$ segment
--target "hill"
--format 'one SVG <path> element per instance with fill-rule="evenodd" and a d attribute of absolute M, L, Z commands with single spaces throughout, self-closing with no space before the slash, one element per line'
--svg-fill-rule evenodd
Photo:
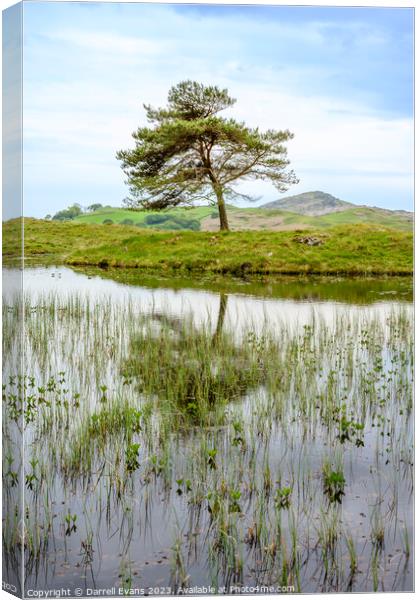
<path fill-rule="evenodd" d="M 227 209 L 230 226 L 233 231 L 251 230 L 256 231 L 283 231 L 307 228 L 326 228 L 339 224 L 351 224 L 368 223 L 408 231 L 412 230 L 413 222 L 413 214 L 402 211 L 391 211 L 383 209 L 353 205 L 346 202 L 346 209 L 331 212 L 318 216 L 307 215 L 285 210 L 262 208 L 240 208 L 229 205 Z M 73 220 L 78 223 L 130 225 L 148 229 L 171 230 L 184 230 L 219 231 L 218 208 L 210 206 L 200 206 L 192 208 L 178 208 L 162 212 L 150 211 L 136 211 L 115 207 L 105 207 L 93 212 L 82 214 Z"/>
<path fill-rule="evenodd" d="M 268 210 L 280 210 L 308 217 L 328 217 L 321 220 L 325 225 L 339 223 L 346 223 L 365 222 L 381 224 L 399 228 L 407 226 L 411 228 L 413 223 L 413 213 L 408 211 L 400 210 L 392 210 L 364 205 L 357 205 L 337 198 L 327 193 L 319 191 L 313 191 L 283 198 L 277 200 L 260 206 L 259 209 Z M 339 217 L 335 213 L 342 213 Z M 317 220 L 317 224 L 322 222 Z"/>
<path fill-rule="evenodd" d="M 339 199 L 327 193 L 319 191 L 313 191 L 285 197 L 258 207 L 265 209 L 279 209 L 309 216 L 319 216 L 335 212 L 344 211 L 356 207 L 356 205 Z"/>

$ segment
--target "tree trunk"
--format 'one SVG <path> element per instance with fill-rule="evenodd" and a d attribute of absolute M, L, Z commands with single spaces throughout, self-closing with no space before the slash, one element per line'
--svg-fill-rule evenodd
<path fill-rule="evenodd" d="M 220 225 L 220 231 L 229 231 L 229 227 L 225 203 L 223 196 L 223 191 L 221 187 L 217 186 L 215 189 L 216 194 L 219 213 Z"/>

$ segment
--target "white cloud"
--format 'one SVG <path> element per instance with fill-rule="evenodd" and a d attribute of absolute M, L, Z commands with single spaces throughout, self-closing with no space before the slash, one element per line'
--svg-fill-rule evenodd
<path fill-rule="evenodd" d="M 165 42 L 147 39 L 139 37 L 132 37 L 114 34 L 115 33 L 99 33 L 95 31 L 65 30 L 64 31 L 51 33 L 46 36 L 58 42 L 65 42 L 71 45 L 83 48 L 91 51 L 105 53 L 114 53 L 126 55 L 140 54 L 141 55 L 153 56 L 161 54 L 167 50 Z"/>
<path fill-rule="evenodd" d="M 274 128 L 283 129 L 287 128 L 295 134 L 295 138 L 289 143 L 291 161 L 296 170 L 308 168 L 327 171 L 334 170 L 373 173 L 383 173 L 385 178 L 389 172 L 398 173 L 411 178 L 413 166 L 413 125 L 410 119 L 398 118 L 391 118 L 369 111 L 366 107 L 349 102 L 340 102 L 320 97 L 304 97 L 282 92 L 272 87 L 254 87 L 250 89 L 243 85 L 235 85 L 234 94 L 240 99 L 233 110 L 239 118 L 263 129 Z"/>

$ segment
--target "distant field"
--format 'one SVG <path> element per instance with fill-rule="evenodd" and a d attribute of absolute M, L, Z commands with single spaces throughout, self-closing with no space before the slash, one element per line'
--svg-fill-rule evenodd
<path fill-rule="evenodd" d="M 412 218 L 374 208 L 362 207 L 340 212 L 331 213 L 320 218 L 328 225 L 367 223 L 396 228 L 409 231 L 413 230 L 413 220 Z"/>
<path fill-rule="evenodd" d="M 362 207 L 320 216 L 313 217 L 276 209 L 271 210 L 265 209 L 228 207 L 228 215 L 231 231 L 251 230 L 262 231 L 266 230 L 283 231 L 305 228 L 327 228 L 341 224 L 352 224 L 365 223 L 389 227 L 404 231 L 411 231 L 413 227 L 413 222 L 411 218 L 378 209 Z M 152 215 L 165 215 L 190 220 L 196 220 L 200 222 L 200 230 L 205 231 L 219 231 L 219 221 L 216 207 L 203 206 L 192 208 L 178 208 L 163 212 L 151 211 L 135 211 L 114 207 L 104 208 L 92 213 L 82 215 L 76 218 L 74 222 L 100 224 L 109 219 L 115 224 L 122 224 L 127 220 L 132 221 L 131 225 L 159 229 L 159 225 L 146 226 L 145 220 Z"/>
<path fill-rule="evenodd" d="M 137 211 L 121 208 L 114 207 L 104 208 L 91 213 L 81 215 L 75 219 L 76 222 L 101 224 L 106 220 L 112 220 L 114 224 L 120 224 L 127 219 L 133 221 L 134 226 L 140 224 L 144 225 L 146 217 L 153 215 L 167 215 L 181 217 L 187 219 L 196 219 L 200 220 L 211 215 L 213 213 L 217 213 L 217 208 L 206 206 L 201 207 L 187 208 L 178 208 L 166 211 Z"/>
<path fill-rule="evenodd" d="M 344 225 L 321 229 L 308 229 L 299 231 L 243 231 L 218 233 L 189 231 L 158 232 L 133 226 L 103 225 L 75 222 L 53 222 L 25 218 L 25 258 L 52 262 L 107 267 L 124 267 L 163 272 L 176 271 L 182 273 L 215 273 L 236 275 L 257 274 L 297 274 L 410 275 L 413 269 L 413 245 L 412 233 L 381 227 L 366 225 Z M 20 224 L 19 219 L 3 224 L 3 255 L 5 259 L 18 256 L 20 252 L 19 240 Z M 313 246 L 301 242 L 309 233 L 310 238 L 317 237 L 321 244 Z"/>

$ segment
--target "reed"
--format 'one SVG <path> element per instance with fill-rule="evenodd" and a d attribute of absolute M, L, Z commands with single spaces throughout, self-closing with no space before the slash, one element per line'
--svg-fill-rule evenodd
<path fill-rule="evenodd" d="M 216 328 L 209 321 L 181 320 L 153 311 L 147 312 L 141 303 L 128 300 L 117 305 L 105 297 L 100 303 L 76 294 L 61 296 L 42 294 L 6 305 L 2 318 L 6 326 L 4 366 L 8 374 L 3 386 L 3 425 L 7 447 L 3 459 L 3 483 L 7 512 L 2 534 L 9 561 L 23 543 L 29 576 L 34 578 L 55 554 L 57 539 L 63 548 L 76 543 L 83 565 L 93 569 L 104 557 L 103 537 L 121 557 L 121 578 L 127 588 L 135 576 L 129 558 L 134 549 L 146 558 L 160 539 L 171 559 L 161 567 L 167 580 L 182 587 L 199 571 L 217 585 L 294 585 L 295 591 L 320 590 L 330 591 L 392 589 L 405 566 L 394 561 L 388 580 L 381 581 L 381 559 L 402 543 L 406 564 L 411 556 L 409 500 L 412 494 L 412 396 L 413 352 L 410 311 L 399 309 L 382 318 L 363 311 L 327 321 L 315 313 L 305 327 L 252 323 L 240 330 L 228 326 L 222 297 Z M 23 531 L 19 512 L 19 453 L 17 447 L 20 430 L 25 432 L 24 478 L 26 513 Z M 15 320 L 23 310 L 27 327 L 22 374 L 10 370 L 20 348 Z M 360 480 L 378 506 L 371 514 Z M 174 539 L 172 527 L 175 513 L 180 522 Z M 386 516 L 380 506 L 390 507 Z"/>

